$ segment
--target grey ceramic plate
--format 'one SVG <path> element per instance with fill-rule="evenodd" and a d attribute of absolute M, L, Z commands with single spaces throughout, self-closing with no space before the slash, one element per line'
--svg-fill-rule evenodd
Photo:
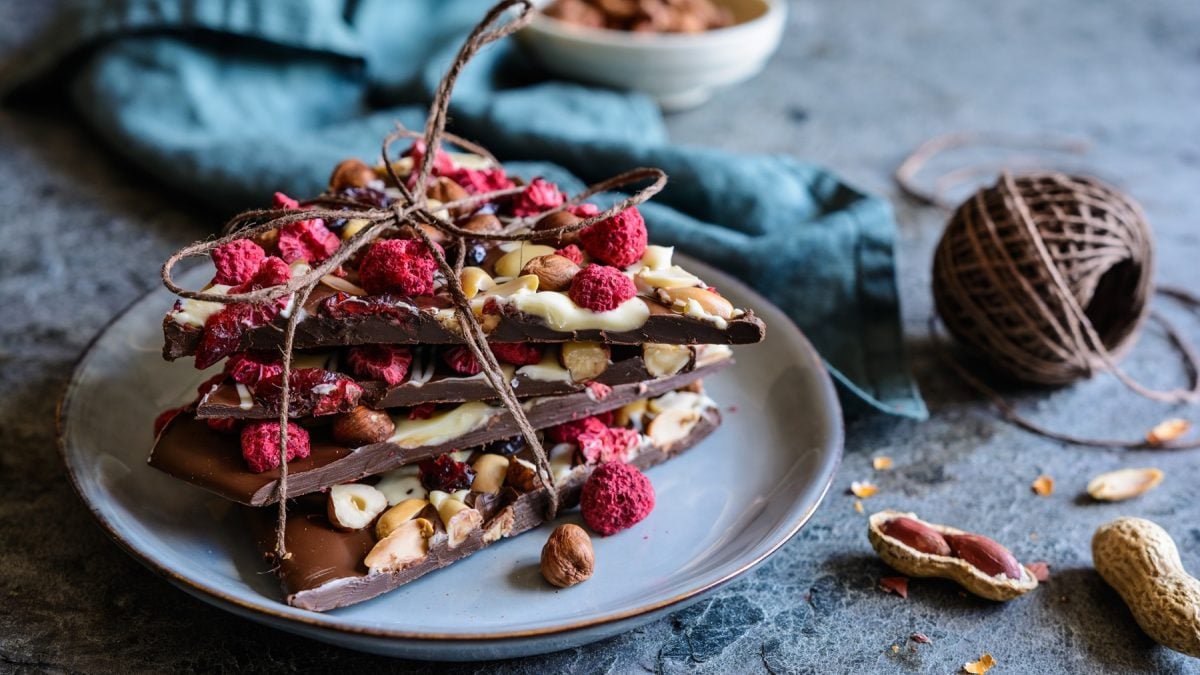
<path fill-rule="evenodd" d="M 737 365 L 705 384 L 722 407 L 725 423 L 713 436 L 681 457 L 649 471 L 659 497 L 649 518 L 628 531 L 595 540 L 597 570 L 592 580 L 568 590 L 551 590 L 540 577 L 538 563 L 546 529 L 508 540 L 375 600 L 321 615 L 286 606 L 233 509 L 220 499 L 152 470 L 145 465 L 154 415 L 189 398 L 204 376 L 185 362 L 170 364 L 161 359 L 161 316 L 174 300 L 165 289 L 148 294 L 115 319 L 82 357 L 59 410 L 61 450 L 74 485 L 103 528 L 131 555 L 187 592 L 236 614 L 285 630 L 355 649 L 412 658 L 465 660 L 512 657 L 564 649 L 615 635 L 685 607 L 762 562 L 800 529 L 824 497 L 841 457 L 842 433 L 839 407 L 829 377 L 808 342 L 782 313 L 734 279 L 691 260 L 683 262 L 721 290 L 737 306 L 752 307 L 769 325 L 765 343 L 736 349 Z M 204 280 L 193 274 L 186 282 L 197 285 Z"/>

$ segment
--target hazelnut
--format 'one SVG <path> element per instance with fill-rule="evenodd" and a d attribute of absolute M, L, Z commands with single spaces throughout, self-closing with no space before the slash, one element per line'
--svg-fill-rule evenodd
<path fill-rule="evenodd" d="M 497 259 L 493 267 L 495 275 L 499 277 L 517 277 L 526 263 L 538 257 L 555 253 L 555 248 L 548 246 L 521 242 L 520 246 Z"/>
<path fill-rule="evenodd" d="M 334 169 L 329 180 L 329 191 L 334 192 L 339 192 L 344 189 L 351 188 L 366 187 L 377 178 L 373 168 L 360 160 L 353 158 L 341 161 Z"/>
<path fill-rule="evenodd" d="M 583 219 L 567 211 L 557 211 L 545 215 L 536 222 L 533 229 L 537 232 L 557 229 L 577 224 Z M 579 242 L 579 231 L 573 231 L 563 234 L 554 235 L 537 239 L 560 247 Z"/>
<path fill-rule="evenodd" d="M 552 532 L 541 553 L 541 571 L 544 578 L 552 585 L 563 588 L 572 586 L 586 580 L 592 576 L 594 569 L 594 550 L 588 534 L 576 524 L 564 524 L 559 526 Z"/>
<path fill-rule="evenodd" d="M 428 556 L 428 537 L 433 534 L 432 525 L 426 519 L 419 518 L 403 523 L 382 540 L 378 541 L 364 559 L 364 564 L 372 573 L 398 572 L 409 568 L 419 563 Z"/>
<path fill-rule="evenodd" d="M 394 422 L 386 412 L 375 410 L 361 405 L 348 412 L 336 416 L 333 423 L 333 439 L 339 443 L 351 447 L 356 447 L 383 442 L 391 436 L 395 429 Z"/>
<path fill-rule="evenodd" d="M 346 531 L 363 529 L 387 508 L 387 498 L 373 486 L 362 484 L 334 485 L 329 491 L 327 505 L 327 513 L 329 521 L 336 529 Z"/>
<path fill-rule="evenodd" d="M 562 344 L 559 355 L 561 364 L 569 373 L 574 382 L 585 382 L 596 378 L 605 371 L 610 363 L 610 351 L 606 345 L 595 342 L 570 342 Z"/>
<path fill-rule="evenodd" d="M 460 226 L 462 229 L 479 234 L 493 234 L 501 232 L 503 227 L 499 219 L 493 214 L 482 213 L 473 216 Z"/>
<path fill-rule="evenodd" d="M 461 185 L 449 178 L 443 176 L 438 178 L 427 187 L 426 194 L 428 198 L 445 204 L 469 198 L 470 194 Z M 463 217 L 469 214 L 472 209 L 465 207 L 456 207 L 449 210 L 452 216 Z"/>
<path fill-rule="evenodd" d="M 521 270 L 522 275 L 536 275 L 539 279 L 539 288 L 548 291 L 565 291 L 570 287 L 572 279 L 579 270 L 579 266 L 569 259 L 557 254 L 550 254 L 531 259 Z"/>
<path fill-rule="evenodd" d="M 526 461 L 519 458 L 509 462 L 505 479 L 505 484 L 522 493 L 532 492 L 540 487 L 541 482 L 534 467 Z"/>

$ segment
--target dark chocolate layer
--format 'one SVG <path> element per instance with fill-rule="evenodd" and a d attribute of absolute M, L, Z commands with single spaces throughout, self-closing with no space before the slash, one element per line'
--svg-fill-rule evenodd
<path fill-rule="evenodd" d="M 390 388 L 383 381 L 358 381 L 364 392 L 358 402 L 376 409 L 410 407 L 427 403 L 446 403 L 496 400 L 496 393 L 482 376 L 466 377 L 439 372 L 425 383 L 406 382 Z M 269 419 L 278 417 L 278 411 L 257 401 L 243 409 L 237 386 L 227 381 L 200 398 L 196 411 L 197 418 Z M 593 381 L 612 387 L 655 379 L 648 371 L 638 348 L 639 355 L 626 355 L 621 359 L 614 349 L 614 363 Z M 514 392 L 521 398 L 568 395 L 584 391 L 587 383 L 539 380 L 516 371 L 512 380 Z M 313 399 L 292 400 L 289 410 L 293 417 L 305 417 L 313 413 Z M 680 372 L 689 372 L 695 368 L 690 364 Z M 348 405 L 342 412 L 354 407 Z"/>
<path fill-rule="evenodd" d="M 304 500 L 291 503 L 285 542 L 292 558 L 279 562 L 275 568 L 288 604 L 313 611 L 325 611 L 371 599 L 463 558 L 489 545 L 487 532 L 504 531 L 503 537 L 515 536 L 543 524 L 549 496 L 545 487 L 512 497 L 511 501 L 492 508 L 492 515 L 459 546 L 450 549 L 446 536 L 439 536 L 431 541 L 427 558 L 413 566 L 398 572 L 370 574 L 362 562 L 376 542 L 371 528 L 347 532 L 336 531 L 326 519 L 324 500 Z M 643 469 L 656 465 L 697 444 L 715 430 L 721 422 L 717 409 L 708 409 L 685 437 L 667 446 L 646 448 L 629 463 Z M 261 550 L 269 557 L 274 549 L 276 516 L 274 509 L 247 509 L 249 521 Z M 582 487 L 593 467 L 582 465 L 576 467 L 567 479 L 558 485 L 562 508 L 569 508 L 577 504 Z"/>
<path fill-rule="evenodd" d="M 234 501 L 254 506 L 277 502 L 279 469 L 258 473 L 251 472 L 242 457 L 238 435 L 213 431 L 205 422 L 186 412 L 176 416 L 159 436 L 148 460 L 150 466 Z M 508 412 L 500 411 L 477 428 L 446 442 L 409 448 L 386 442 L 352 448 L 334 443 L 327 426 L 310 427 L 311 449 L 310 457 L 289 461 L 288 498 L 311 493 L 445 453 L 515 436 L 521 432 Z M 602 400 L 594 400 L 590 391 L 532 401 L 526 408 L 527 417 L 534 428 L 543 428 L 617 408 L 639 399 L 656 396 L 677 389 L 720 370 L 731 362 L 727 360 L 666 378 L 617 386 Z"/>
<path fill-rule="evenodd" d="M 651 298 L 642 298 L 650 308 L 650 315 L 639 329 L 625 331 L 586 330 L 557 331 L 549 327 L 538 317 L 506 308 L 488 333 L 489 340 L 497 342 L 543 342 L 596 341 L 614 344 L 666 343 L 671 344 L 748 344 L 760 342 L 766 333 L 764 323 L 749 310 L 740 318 L 729 320 L 724 328 L 679 314 Z M 432 305 L 411 311 L 330 317 L 321 302 L 331 297 L 326 288 L 326 293 L 315 292 L 305 307 L 307 315 L 298 322 L 294 345 L 296 349 L 303 349 L 362 344 L 461 344 L 462 336 L 434 318 L 439 307 Z M 164 358 L 171 360 L 194 354 L 202 336 L 203 328 L 177 323 L 169 315 L 164 318 Z M 246 329 L 236 350 L 277 350 L 282 346 L 287 319 L 277 316 L 271 324 Z"/>

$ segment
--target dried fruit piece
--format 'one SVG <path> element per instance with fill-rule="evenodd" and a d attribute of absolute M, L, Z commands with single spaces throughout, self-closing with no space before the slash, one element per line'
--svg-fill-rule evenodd
<path fill-rule="evenodd" d="M 395 386 L 405 382 L 413 359 L 411 349 L 405 346 L 381 345 L 363 345 L 352 347 L 346 354 L 346 363 L 354 374 L 360 378 L 385 381 L 389 386 Z"/>
<path fill-rule="evenodd" d="M 875 470 L 888 470 L 892 468 L 894 464 L 892 458 L 885 456 L 877 456 L 872 459 L 872 465 Z"/>
<path fill-rule="evenodd" d="M 480 373 L 483 369 L 482 365 L 468 347 L 464 346 L 455 346 L 444 349 L 441 353 L 443 361 L 454 371 L 459 374 L 472 376 Z"/>
<path fill-rule="evenodd" d="M 853 481 L 850 488 L 851 493 L 860 498 L 868 498 L 874 495 L 878 492 L 878 487 L 872 483 L 865 481 Z"/>
<path fill-rule="evenodd" d="M 444 492 L 451 492 L 470 488 L 475 476 L 474 470 L 466 463 L 457 461 L 447 453 L 432 459 L 423 461 L 419 465 L 421 481 L 424 487 L 429 490 L 438 490 Z"/>
<path fill-rule="evenodd" d="M 902 576 L 896 576 L 894 577 L 882 577 L 879 582 L 879 585 L 882 590 L 893 593 L 904 599 L 908 598 L 908 590 L 909 578 Z"/>
<path fill-rule="evenodd" d="M 546 581 L 557 587 L 564 588 L 583 582 L 592 576 L 594 569 L 594 552 L 589 535 L 577 525 L 567 523 L 559 526 L 554 530 L 544 546 L 541 555 L 541 572 Z"/>
<path fill-rule="evenodd" d="M 989 654 L 985 653 L 977 661 L 964 664 L 963 670 L 971 675 L 982 675 L 996 665 L 994 658 Z"/>
<path fill-rule="evenodd" d="M 395 293 L 408 297 L 433 294 L 433 279 L 437 264 L 423 241 L 404 239 L 390 239 L 373 243 L 363 258 L 358 271 L 361 286 L 372 294 Z"/>
<path fill-rule="evenodd" d="M 580 307 L 596 312 L 605 312 L 615 309 L 625 302 L 634 298 L 637 292 L 633 281 L 617 268 L 591 263 L 578 272 L 574 277 L 568 293 L 572 301 Z"/>
<path fill-rule="evenodd" d="M 1022 576 L 1020 564 L 1008 549 L 991 539 L 977 534 L 947 534 L 943 536 L 950 547 L 953 555 L 965 561 L 989 576 L 1004 575 L 1011 579 L 1020 579 Z"/>
<path fill-rule="evenodd" d="M 257 474 L 279 467 L 280 463 L 279 443 L 280 439 L 280 423 L 276 421 L 253 421 L 247 423 L 240 434 L 240 442 L 243 456 L 251 470 Z M 298 458 L 307 458 L 310 453 L 310 441 L 308 432 L 303 428 L 293 423 L 288 425 L 286 454 L 288 461 Z"/>
<path fill-rule="evenodd" d="M 1043 561 L 1039 561 L 1026 564 L 1025 567 L 1039 582 L 1044 582 L 1048 580 L 1050 576 L 1050 571 L 1049 564 Z"/>
<path fill-rule="evenodd" d="M 1178 439 L 1186 433 L 1191 428 L 1191 423 L 1187 420 L 1179 418 L 1173 418 L 1164 421 L 1155 426 L 1146 436 L 1146 441 L 1149 445 L 1156 446 L 1162 445 Z"/>
<path fill-rule="evenodd" d="M 332 526 L 336 529 L 344 531 L 358 530 L 366 527 L 387 508 L 387 498 L 372 485 L 352 483 L 332 486 L 329 491 L 327 505 L 327 516 Z"/>
<path fill-rule="evenodd" d="M 491 349 L 498 361 L 517 366 L 538 364 L 542 359 L 545 347 L 532 343 L 490 343 Z"/>
<path fill-rule="evenodd" d="M 585 431 L 577 436 L 576 441 L 579 452 L 585 464 L 596 464 L 626 461 L 629 451 L 638 443 L 638 433 L 630 429 L 605 427 L 601 429 L 596 429 Z"/>
<path fill-rule="evenodd" d="M 1095 477 L 1088 483 L 1087 492 L 1094 499 L 1102 501 L 1120 501 L 1136 497 L 1158 486 L 1164 478 L 1164 473 L 1156 468 L 1128 468 L 1105 473 Z"/>
<path fill-rule="evenodd" d="M 1046 475 L 1040 475 L 1031 483 L 1031 488 L 1036 495 L 1043 496 L 1047 496 L 1053 493 L 1054 487 L 1054 480 L 1050 477 Z"/>
<path fill-rule="evenodd" d="M 354 448 L 385 441 L 391 436 L 395 429 L 394 420 L 385 412 L 359 405 L 349 412 L 337 416 L 334 421 L 332 429 L 333 437 L 336 442 Z"/>
<path fill-rule="evenodd" d="M 317 416 L 345 412 L 354 408 L 358 403 L 363 392 L 361 385 L 345 375 L 314 367 L 292 369 L 289 378 L 289 401 L 293 405 L 311 408 L 311 414 Z M 279 411 L 282 401 L 282 371 L 260 382 L 254 389 L 254 398 L 270 411 Z"/>
<path fill-rule="evenodd" d="M 276 355 L 270 352 L 247 351 L 234 354 L 227 359 L 225 366 L 225 373 L 236 382 L 252 388 L 265 380 L 278 376 L 282 371 L 282 364 Z"/>
<path fill-rule="evenodd" d="M 586 432 L 606 429 L 607 425 L 595 416 L 590 416 L 578 420 L 574 420 L 546 429 L 546 434 L 554 443 L 576 443 L 579 436 Z"/>
<path fill-rule="evenodd" d="M 905 517 L 898 517 L 885 522 L 880 528 L 883 533 L 900 541 L 907 546 L 916 550 L 932 555 L 947 556 L 951 554 L 950 546 L 940 532 L 914 519 Z"/>
<path fill-rule="evenodd" d="M 215 248 L 210 254 L 217 271 L 211 283 L 231 286 L 243 283 L 251 278 L 259 268 L 266 255 L 262 247 L 248 239 L 238 239 Z"/>
<path fill-rule="evenodd" d="M 636 467 L 622 463 L 606 463 L 596 468 L 584 484 L 580 500 L 583 518 L 587 525 L 599 534 L 608 536 L 633 526 L 649 515 L 655 505 L 655 496 L 652 484 Z"/>
<path fill-rule="evenodd" d="M 538 177 L 532 180 L 523 191 L 511 199 L 511 213 L 518 217 L 529 217 L 559 207 L 564 203 L 566 197 L 555 184 Z"/>
<path fill-rule="evenodd" d="M 636 208 L 631 207 L 580 231 L 580 240 L 585 251 L 593 258 L 613 267 L 625 268 L 641 260 L 646 249 L 648 236 L 643 217 Z"/>
<path fill-rule="evenodd" d="M 338 236 L 325 227 L 323 219 L 310 219 L 287 224 L 280 228 L 277 243 L 280 257 L 289 264 L 298 260 L 304 260 L 312 264 L 322 262 L 331 256 L 340 246 L 341 241 Z"/>
<path fill-rule="evenodd" d="M 576 244 L 571 244 L 557 250 L 555 254 L 569 260 L 577 265 L 583 265 L 583 253 Z"/>

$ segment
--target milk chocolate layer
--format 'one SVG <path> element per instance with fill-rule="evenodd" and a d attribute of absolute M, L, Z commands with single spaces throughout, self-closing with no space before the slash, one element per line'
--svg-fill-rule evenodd
<path fill-rule="evenodd" d="M 314 611 L 325 611 L 371 599 L 463 558 L 490 545 L 484 534 L 498 531 L 511 517 L 511 525 L 503 536 L 508 538 L 543 524 L 549 497 L 545 487 L 531 492 L 501 494 L 501 503 L 493 505 L 482 527 L 475 531 L 459 546 L 451 549 L 445 536 L 431 541 L 427 557 L 415 566 L 396 572 L 371 574 L 363 564 L 363 559 L 376 542 L 371 528 L 341 533 L 331 527 L 325 514 L 325 501 L 307 498 L 290 503 L 285 544 L 292 558 L 278 562 L 276 568 L 287 604 Z M 667 460 L 700 442 L 720 425 L 720 412 L 710 407 L 686 436 L 669 445 L 648 447 L 629 463 L 643 470 Z M 269 558 L 275 547 L 276 512 L 272 509 L 247 509 L 248 517 L 259 546 Z M 582 465 L 575 467 L 567 479 L 558 483 L 561 508 L 570 508 L 578 503 L 580 492 L 593 467 Z"/>
<path fill-rule="evenodd" d="M 497 317 L 499 322 L 487 332 L 489 340 L 496 342 L 542 342 L 596 341 L 614 344 L 664 343 L 669 344 L 747 344 L 760 342 L 766 333 L 764 323 L 750 311 L 738 318 L 729 320 L 725 328 L 677 313 L 653 299 L 641 298 L 650 309 L 650 315 L 639 329 L 625 331 L 588 330 L 558 331 L 551 328 L 538 317 L 505 307 Z M 404 308 L 395 307 L 388 313 L 331 316 L 323 303 L 332 297 L 330 290 L 319 287 L 305 306 L 306 314 L 298 323 L 293 346 L 300 349 L 366 344 L 462 344 L 461 335 L 438 320 L 435 315 L 439 308 L 437 304 Z M 203 333 L 203 328 L 178 323 L 169 315 L 164 318 L 164 358 L 171 360 L 194 354 Z M 236 350 L 278 350 L 283 343 L 287 319 L 277 316 L 273 323 L 246 329 Z"/>
<path fill-rule="evenodd" d="M 470 377 L 454 375 L 442 370 L 424 383 L 408 381 L 392 387 L 381 381 L 358 381 L 364 392 L 358 402 L 376 409 L 410 407 L 427 403 L 446 403 L 497 400 L 495 392 L 482 375 Z M 256 400 L 244 408 L 236 385 L 227 381 L 200 398 L 196 411 L 197 418 L 274 419 L 280 414 L 275 407 L 265 406 Z M 653 380 L 641 355 L 641 348 L 626 346 L 613 349 L 613 364 L 593 381 L 611 387 Z M 516 368 L 512 380 L 514 392 L 521 398 L 568 395 L 584 391 L 587 383 L 568 381 L 535 379 Z M 294 417 L 304 417 L 313 414 L 313 400 L 294 397 L 288 412 Z M 713 355 L 710 359 L 699 358 L 701 364 L 718 362 L 722 355 Z M 680 371 L 684 373 L 696 369 L 693 362 Z M 348 405 L 342 412 L 354 407 Z"/>
<path fill-rule="evenodd" d="M 256 506 L 274 503 L 278 498 L 277 482 L 281 473 L 277 469 L 259 473 L 250 472 L 242 456 L 238 435 L 215 431 L 189 411 L 176 416 L 159 436 L 148 460 L 150 466 L 236 502 Z M 310 427 L 311 451 L 309 457 L 289 462 L 287 497 L 293 497 L 321 490 L 445 453 L 519 435 L 520 431 L 512 417 L 505 411 L 500 409 L 480 426 L 449 441 L 409 448 L 386 442 L 351 448 L 334 443 L 328 425 Z M 724 368 L 731 362 L 726 360 L 671 377 L 617 386 L 602 400 L 594 400 L 589 392 L 532 400 L 526 404 L 526 415 L 534 428 L 543 428 L 617 408 L 642 398 L 657 396 L 684 386 Z"/>

